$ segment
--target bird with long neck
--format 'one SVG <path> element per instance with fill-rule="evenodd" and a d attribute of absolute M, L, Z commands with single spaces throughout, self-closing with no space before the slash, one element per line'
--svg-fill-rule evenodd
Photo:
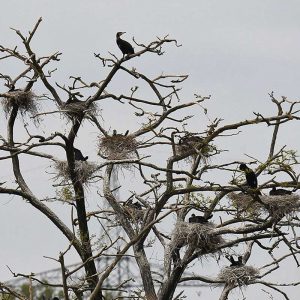
<path fill-rule="evenodd" d="M 123 54 L 123 58 L 125 55 L 129 55 L 134 54 L 134 49 L 130 43 L 122 39 L 121 40 L 121 35 L 122 35 L 127 32 L 117 32 L 116 37 L 116 42 L 119 48 Z"/>
<path fill-rule="evenodd" d="M 258 184 L 257 177 L 253 170 L 249 168 L 246 164 L 242 163 L 241 165 L 240 163 L 239 169 L 244 172 L 246 178 L 247 184 L 250 188 L 257 188 Z"/>

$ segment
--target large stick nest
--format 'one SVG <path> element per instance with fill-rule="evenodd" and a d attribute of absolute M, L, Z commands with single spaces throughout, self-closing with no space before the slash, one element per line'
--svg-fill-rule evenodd
<path fill-rule="evenodd" d="M 300 196 L 296 194 L 290 194 L 292 195 L 271 196 L 262 196 L 262 201 L 268 206 L 268 210 L 273 217 L 282 217 L 288 215 L 290 215 L 298 211 L 299 211 L 300 205 Z"/>
<path fill-rule="evenodd" d="M 186 136 L 182 137 L 179 141 L 179 143 L 175 145 L 175 150 L 177 155 L 181 156 L 182 155 L 188 155 L 187 159 L 189 160 L 192 157 L 198 154 L 199 155 L 200 153 L 202 161 L 206 163 L 208 159 L 213 153 L 216 148 L 214 146 L 207 144 L 203 144 L 203 138 L 199 137 L 194 134 L 187 134 Z"/>
<path fill-rule="evenodd" d="M 129 135 L 125 136 L 120 134 L 115 134 L 117 135 L 108 136 L 104 136 L 100 137 L 99 142 L 99 155 L 106 158 L 106 159 L 113 160 L 118 160 L 134 158 L 136 155 L 135 151 L 136 151 L 139 144 L 135 139 L 134 137 Z"/>
<path fill-rule="evenodd" d="M 65 115 L 66 116 L 70 119 L 75 119 L 80 118 L 86 116 L 94 116 L 98 115 L 99 111 L 98 107 L 97 106 L 94 102 L 89 104 L 89 106 L 87 106 L 86 102 L 77 100 L 75 101 L 76 100 L 65 103 L 61 107 Z"/>
<path fill-rule="evenodd" d="M 261 213 L 263 208 L 262 204 L 254 200 L 250 195 L 242 193 L 235 193 L 231 192 L 233 193 L 228 194 L 229 199 L 231 199 L 232 203 L 233 206 L 237 209 L 239 213 L 242 213 L 248 216 L 257 216 Z"/>
<path fill-rule="evenodd" d="M 77 175 L 77 180 L 83 184 L 86 183 L 94 177 L 94 173 L 98 170 L 98 166 L 94 163 L 89 162 L 85 161 L 75 161 L 75 168 L 74 170 Z M 67 183 L 71 180 L 69 167 L 67 161 L 55 161 L 54 166 L 55 169 L 57 173 L 55 177 L 53 178 L 56 180 L 60 180 L 65 183 Z"/>
<path fill-rule="evenodd" d="M 225 242 L 223 238 L 219 235 L 215 235 L 211 233 L 215 226 L 213 223 L 209 222 L 204 224 L 198 223 L 177 222 L 176 226 L 172 234 L 171 245 L 171 249 L 180 248 L 184 246 L 191 246 L 198 250 L 202 249 L 205 252 L 211 253 L 215 252 L 218 247 L 221 244 Z"/>
<path fill-rule="evenodd" d="M 224 281 L 229 284 L 246 285 L 253 280 L 259 275 L 259 270 L 257 269 L 252 266 L 248 266 L 244 265 L 245 266 L 231 266 L 223 268 L 220 272 L 218 276 L 218 280 Z"/>
<path fill-rule="evenodd" d="M 28 91 L 16 90 L 18 91 L 13 91 L 6 93 L 10 96 L 8 97 L 2 97 L 1 101 L 2 103 L 3 108 L 6 115 L 6 117 L 15 105 L 18 106 L 19 110 L 22 115 L 25 115 L 25 113 L 29 113 L 33 115 L 37 114 L 38 110 L 37 100 L 38 98 L 33 92 L 29 91 Z"/>
<path fill-rule="evenodd" d="M 250 215 L 257 215 L 263 212 L 268 211 L 273 217 L 278 218 L 292 214 L 299 211 L 300 205 L 300 196 L 296 194 L 286 195 L 271 196 L 263 195 L 258 196 L 262 202 L 262 203 L 255 200 L 249 194 L 239 193 L 230 193 L 228 196 L 232 201 L 233 204 L 237 209 Z"/>
<path fill-rule="evenodd" d="M 124 210 L 126 211 L 127 216 L 131 219 L 136 223 L 138 223 L 142 221 L 144 217 L 144 210 L 140 209 L 137 209 L 133 207 L 128 206 L 124 206 Z"/>

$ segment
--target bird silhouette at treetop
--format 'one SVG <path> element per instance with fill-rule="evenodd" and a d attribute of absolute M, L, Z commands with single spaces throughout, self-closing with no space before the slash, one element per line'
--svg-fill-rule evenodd
<path fill-rule="evenodd" d="M 206 218 L 203 216 L 197 216 L 194 214 L 193 213 L 189 219 L 189 223 L 202 223 L 200 224 L 208 223 L 208 220 L 212 218 L 213 216 L 212 214 Z"/>
<path fill-rule="evenodd" d="M 74 149 L 74 157 L 76 161 L 86 161 L 88 158 L 88 156 L 86 156 L 84 157 L 82 153 L 79 149 L 75 148 Z"/>
<path fill-rule="evenodd" d="M 130 43 L 120 38 L 120 36 L 127 32 L 117 32 L 116 37 L 116 41 L 119 48 L 123 54 L 123 58 L 125 55 L 129 55 L 134 54 L 134 49 Z"/>
<path fill-rule="evenodd" d="M 276 187 L 273 187 L 269 193 L 270 196 L 276 196 L 291 195 L 292 193 L 293 192 L 288 190 L 282 189 L 276 189 Z"/>

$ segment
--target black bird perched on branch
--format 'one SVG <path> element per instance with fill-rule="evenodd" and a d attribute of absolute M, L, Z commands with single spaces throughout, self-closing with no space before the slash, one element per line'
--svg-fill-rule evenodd
<path fill-rule="evenodd" d="M 134 49 L 130 43 L 120 38 L 120 36 L 127 32 L 117 32 L 116 37 L 116 41 L 119 48 L 123 54 L 123 56 L 128 55 L 134 54 Z"/>
<path fill-rule="evenodd" d="M 82 153 L 79 149 L 75 148 L 74 149 L 74 157 L 76 161 L 86 161 L 88 158 L 88 156 L 86 156 L 84 157 Z"/>
<path fill-rule="evenodd" d="M 247 185 L 252 188 L 257 188 L 258 184 L 257 177 L 253 170 L 248 167 L 247 166 L 246 164 L 242 163 L 241 165 L 240 163 L 239 169 L 245 173 L 246 181 L 247 181 Z"/>
<path fill-rule="evenodd" d="M 282 189 L 276 189 L 276 187 L 273 187 L 271 191 L 269 193 L 270 196 L 276 196 L 291 195 L 292 193 L 293 192 L 288 190 Z"/>
<path fill-rule="evenodd" d="M 234 259 L 232 255 L 228 256 L 225 257 L 231 262 L 231 263 L 230 267 L 236 267 L 243 266 L 242 256 L 238 256 L 238 260 L 236 262 Z"/>
<path fill-rule="evenodd" d="M 193 213 L 189 219 L 189 223 L 199 223 L 203 224 L 209 222 L 207 221 L 213 217 L 213 215 L 212 214 L 206 218 L 203 216 L 197 216 L 194 214 Z"/>

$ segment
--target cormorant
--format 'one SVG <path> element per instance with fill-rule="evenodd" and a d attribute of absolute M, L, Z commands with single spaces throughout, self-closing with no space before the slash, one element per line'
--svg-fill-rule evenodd
<path fill-rule="evenodd" d="M 288 190 L 282 189 L 276 189 L 276 187 L 273 187 L 271 191 L 269 193 L 270 196 L 274 196 L 291 195 L 292 193 L 293 192 Z"/>
<path fill-rule="evenodd" d="M 189 134 L 187 134 L 187 135 L 180 138 L 179 141 L 179 145 L 187 145 L 191 144 L 191 145 L 202 142 L 203 140 L 204 139 L 200 137 L 195 135 Z"/>
<path fill-rule="evenodd" d="M 123 54 L 123 56 L 128 55 L 134 54 L 134 49 L 130 43 L 120 38 L 120 36 L 127 32 L 117 32 L 116 37 L 116 41 L 119 48 Z"/>
<path fill-rule="evenodd" d="M 199 223 L 203 224 L 209 222 L 207 221 L 213 217 L 213 215 L 212 214 L 206 218 L 203 216 L 197 216 L 194 214 L 193 213 L 189 219 L 189 223 Z"/>
<path fill-rule="evenodd" d="M 74 157 L 76 161 L 86 161 L 88 158 L 88 156 L 86 156 L 84 157 L 82 153 L 79 149 L 75 148 L 74 149 Z"/>
<path fill-rule="evenodd" d="M 135 202 L 131 201 L 133 200 L 131 199 L 127 201 L 123 204 L 123 206 L 127 206 L 132 208 L 140 210 L 142 209 L 142 205 L 138 202 L 137 201 Z"/>
<path fill-rule="evenodd" d="M 127 136 L 129 132 L 129 130 L 128 130 L 123 134 L 117 133 L 117 130 L 114 129 L 112 135 L 112 136 L 116 136 L 120 137 Z"/>
<path fill-rule="evenodd" d="M 246 164 L 242 163 L 241 165 L 240 163 L 239 169 L 245 173 L 246 181 L 247 181 L 247 185 L 252 188 L 257 188 L 258 184 L 257 177 L 253 170 L 248 167 L 247 166 Z"/>
<path fill-rule="evenodd" d="M 226 256 L 226 257 L 231 263 L 230 267 L 236 267 L 243 266 L 242 256 L 238 256 L 238 260 L 236 262 L 234 259 L 232 255 L 230 256 Z"/>
<path fill-rule="evenodd" d="M 67 105 L 73 103 L 82 103 L 84 102 L 79 100 L 75 97 L 77 96 L 71 95 L 65 103 L 65 105 Z"/>

